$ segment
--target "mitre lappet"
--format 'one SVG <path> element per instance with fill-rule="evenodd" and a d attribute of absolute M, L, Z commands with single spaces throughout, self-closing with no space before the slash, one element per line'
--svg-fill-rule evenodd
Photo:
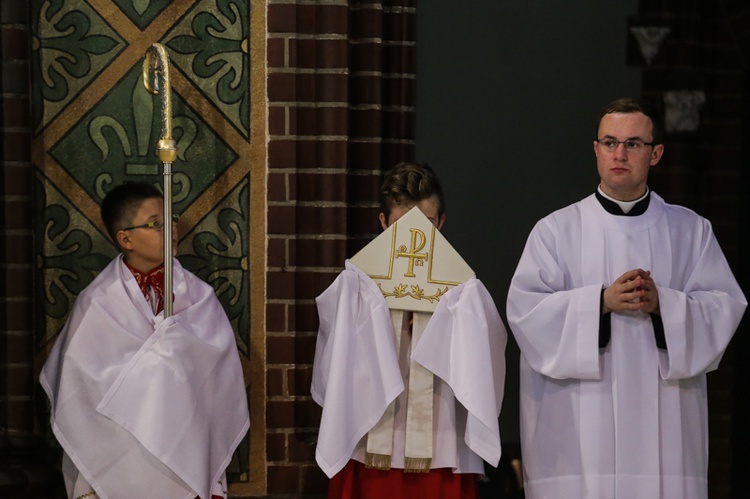
<path fill-rule="evenodd" d="M 449 465 L 463 473 L 459 461 L 473 463 L 463 468 L 481 468 L 481 458 L 495 465 L 500 458 L 500 439 L 497 419 L 502 399 L 505 369 L 504 352 L 507 335 L 491 298 L 470 267 L 424 214 L 415 206 L 348 261 L 342 275 L 317 299 L 320 321 L 312 388 L 313 398 L 323 407 L 316 459 L 323 470 L 332 477 L 363 444 L 365 466 L 382 469 L 401 467 L 407 472 L 425 472 L 445 461 L 446 448 L 450 448 Z M 394 428 L 398 404 L 403 390 L 407 390 L 405 427 L 402 449 L 394 450 Z M 433 414 L 434 395 L 439 392 L 442 401 L 450 391 L 450 404 L 456 407 L 450 416 Z M 459 443 L 441 444 L 435 435 L 442 435 L 447 420 L 458 421 L 460 428 L 450 428 Z M 410 350 L 408 375 L 402 377 L 398 359 L 404 359 L 404 349 Z M 435 463 L 436 446 L 441 454 Z"/>

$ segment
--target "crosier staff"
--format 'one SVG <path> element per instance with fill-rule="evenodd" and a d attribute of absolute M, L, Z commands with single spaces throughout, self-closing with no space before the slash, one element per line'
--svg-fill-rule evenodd
<path fill-rule="evenodd" d="M 160 44 L 154 43 L 147 49 L 143 66 L 143 79 L 144 85 L 148 92 L 155 95 L 161 93 L 162 128 L 161 137 L 157 145 L 157 152 L 160 160 L 163 164 L 163 176 L 164 224 L 163 232 L 164 242 L 164 289 L 163 293 L 164 313 L 165 318 L 171 316 L 173 312 L 173 299 L 172 222 L 172 164 L 177 156 L 176 143 L 172 137 L 172 127 L 171 118 L 172 112 L 170 78 L 169 73 L 169 59 L 165 48 Z"/>

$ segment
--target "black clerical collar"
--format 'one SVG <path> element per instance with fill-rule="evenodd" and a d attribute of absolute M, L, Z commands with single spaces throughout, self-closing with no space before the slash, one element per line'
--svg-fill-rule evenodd
<path fill-rule="evenodd" d="M 626 214 L 617 203 L 603 196 L 598 189 L 595 193 L 597 199 L 604 209 L 609 213 L 613 215 L 624 216 L 637 216 L 641 215 L 647 211 L 650 201 L 650 189 L 647 193 L 644 198 L 638 201 Z"/>

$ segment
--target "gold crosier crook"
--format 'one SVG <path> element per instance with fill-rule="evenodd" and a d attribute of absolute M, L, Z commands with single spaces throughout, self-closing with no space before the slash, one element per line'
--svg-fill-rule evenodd
<path fill-rule="evenodd" d="M 161 93 L 162 128 L 161 137 L 157 145 L 158 156 L 163 165 L 163 179 L 164 223 L 163 235 L 164 239 L 164 288 L 163 292 L 164 314 L 165 318 L 171 316 L 173 312 L 173 284 L 172 235 L 173 231 L 172 218 L 172 174 L 171 167 L 177 156 L 176 142 L 172 139 L 172 129 L 171 116 L 172 112 L 170 79 L 169 74 L 169 59 L 165 49 L 161 44 L 155 43 L 147 49 L 143 66 L 143 79 L 144 85 L 148 92 L 155 95 Z"/>

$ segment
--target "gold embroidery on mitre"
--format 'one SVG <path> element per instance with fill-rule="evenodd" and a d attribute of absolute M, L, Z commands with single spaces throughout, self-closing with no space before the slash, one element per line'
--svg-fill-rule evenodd
<path fill-rule="evenodd" d="M 390 308 L 394 309 L 427 312 L 433 312 L 439 301 L 451 288 L 459 285 L 472 277 L 474 272 L 424 214 L 416 206 L 393 224 L 350 259 L 351 263 L 361 269 L 375 282 Z"/>

